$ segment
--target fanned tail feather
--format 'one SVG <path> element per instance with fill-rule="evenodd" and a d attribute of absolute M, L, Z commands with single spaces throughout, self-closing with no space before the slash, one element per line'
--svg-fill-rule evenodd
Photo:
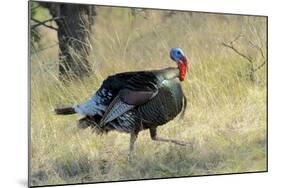
<path fill-rule="evenodd" d="M 57 115 L 69 115 L 77 113 L 76 112 L 74 108 L 72 107 L 63 107 L 61 108 L 55 108 L 54 110 Z"/>

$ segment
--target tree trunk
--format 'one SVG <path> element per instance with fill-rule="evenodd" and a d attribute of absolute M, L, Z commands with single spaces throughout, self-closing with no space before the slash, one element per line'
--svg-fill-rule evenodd
<path fill-rule="evenodd" d="M 45 3 L 45 6 L 49 9 L 51 14 L 56 22 L 58 27 L 58 38 L 60 51 L 59 56 L 59 78 L 60 80 L 81 78 L 87 75 L 91 69 L 89 58 L 89 54 L 91 49 L 91 44 L 90 33 L 92 32 L 92 28 L 94 24 L 94 17 L 96 14 L 94 5 L 67 4 L 57 3 Z"/>

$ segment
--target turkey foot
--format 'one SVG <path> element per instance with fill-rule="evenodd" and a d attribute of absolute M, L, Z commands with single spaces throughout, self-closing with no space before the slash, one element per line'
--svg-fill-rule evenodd
<path fill-rule="evenodd" d="M 189 144 L 189 143 L 183 141 L 171 139 L 162 138 L 158 136 L 156 136 L 152 138 L 152 140 L 157 141 L 170 142 L 178 145 L 185 146 Z"/>
<path fill-rule="evenodd" d="M 185 146 L 189 144 L 190 143 L 178 140 L 170 139 L 162 138 L 158 136 L 157 135 L 157 131 L 156 127 L 151 128 L 149 129 L 150 131 L 150 135 L 152 140 L 157 141 L 169 142 L 183 146 Z"/>

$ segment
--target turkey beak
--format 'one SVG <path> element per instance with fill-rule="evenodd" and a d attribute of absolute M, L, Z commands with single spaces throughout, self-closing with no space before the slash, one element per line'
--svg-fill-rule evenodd
<path fill-rule="evenodd" d="M 187 58 L 188 57 L 184 56 L 178 61 L 178 63 L 180 66 L 184 66 L 186 68 L 186 72 L 188 72 L 189 68 L 189 64 L 188 63 Z"/>

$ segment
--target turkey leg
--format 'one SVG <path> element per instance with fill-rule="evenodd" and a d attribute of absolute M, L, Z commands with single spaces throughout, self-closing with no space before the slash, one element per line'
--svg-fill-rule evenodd
<path fill-rule="evenodd" d="M 132 133 L 131 131 L 130 139 L 129 152 L 128 156 L 128 160 L 131 161 L 132 157 L 132 155 L 134 148 L 134 144 L 137 138 L 137 134 L 138 135 L 134 130 Z"/>
<path fill-rule="evenodd" d="M 162 138 L 157 135 L 157 128 L 155 127 L 151 128 L 149 128 L 150 132 L 151 139 L 155 141 L 171 142 L 175 144 L 182 145 L 180 146 L 185 146 L 189 144 L 189 143 L 177 140 L 171 139 Z"/>

